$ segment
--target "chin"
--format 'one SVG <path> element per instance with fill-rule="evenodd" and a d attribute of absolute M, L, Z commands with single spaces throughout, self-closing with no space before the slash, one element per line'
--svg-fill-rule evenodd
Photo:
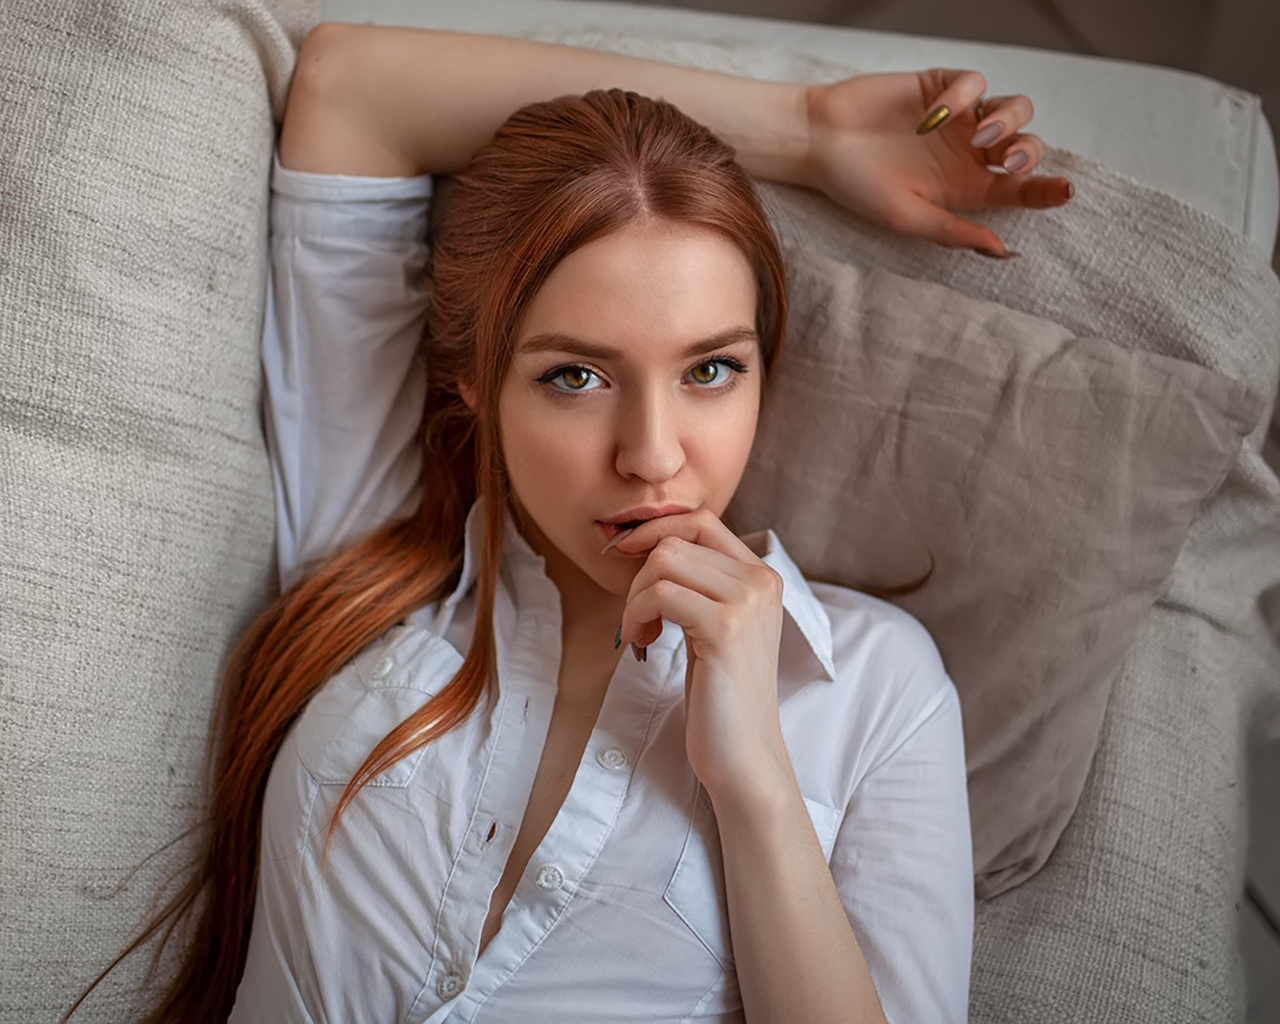
<path fill-rule="evenodd" d="M 625 563 L 612 565 L 594 566 L 589 570 L 584 567 L 578 566 L 588 578 L 605 592 L 615 596 L 626 597 L 630 591 L 631 584 L 645 560 L 638 559 L 633 566 Z"/>

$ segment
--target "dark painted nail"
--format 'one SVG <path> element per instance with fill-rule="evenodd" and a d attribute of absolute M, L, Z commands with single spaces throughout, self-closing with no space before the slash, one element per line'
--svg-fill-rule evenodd
<path fill-rule="evenodd" d="M 1004 260 L 1016 258 L 1021 254 L 1018 252 L 1006 249 L 1002 252 L 988 249 L 975 247 L 973 251 L 983 256 L 990 258 Z"/>
<path fill-rule="evenodd" d="M 615 636 L 614 643 L 614 648 L 615 650 L 619 648 L 621 643 L 621 637 L 622 629 L 621 625 L 620 625 Z"/>

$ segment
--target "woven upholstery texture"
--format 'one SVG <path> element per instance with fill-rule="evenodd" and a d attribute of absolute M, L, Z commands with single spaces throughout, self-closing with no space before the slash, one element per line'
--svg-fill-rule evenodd
<path fill-rule="evenodd" d="M 232 639 L 271 592 L 273 505 L 258 413 L 260 320 L 263 306 L 268 171 L 274 134 L 272 115 L 282 109 L 297 43 L 315 15 L 310 1 L 6 0 L 0 37 L 0 503 L 0 967 L 0 1020 L 7 1024 L 54 1022 L 88 981 L 121 951 L 164 879 L 184 860 L 185 842 L 143 861 L 196 824 L 204 806 L 201 769 L 217 677 Z M 134 1019 L 145 957 L 123 967 L 75 1020 L 117 1023 Z"/>
<path fill-rule="evenodd" d="M 1157 604 L 1145 619 L 1111 695 L 1093 767 L 1072 820 L 1046 865 L 1030 880 L 998 898 L 977 903 L 970 1020 L 978 1024 L 1076 1024 L 1083 1021 L 1140 1024 L 1156 1021 L 1240 1022 L 1244 1016 L 1244 983 L 1236 950 L 1244 859 L 1245 783 L 1243 727 L 1253 708 L 1248 682 L 1266 669 L 1264 661 L 1204 618 Z"/>

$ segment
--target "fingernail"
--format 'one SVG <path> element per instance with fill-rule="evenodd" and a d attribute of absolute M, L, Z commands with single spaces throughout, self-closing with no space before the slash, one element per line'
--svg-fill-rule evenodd
<path fill-rule="evenodd" d="M 984 248 L 975 247 L 973 251 L 983 256 L 995 259 L 1005 260 L 1016 258 L 1021 255 L 1019 252 L 1006 249 L 1002 252 Z"/>
<path fill-rule="evenodd" d="M 615 547 L 634 531 L 635 527 L 619 531 L 601 550 L 601 554 L 607 553 Z"/>
<path fill-rule="evenodd" d="M 1010 173 L 1014 173 L 1026 166 L 1029 161 L 1028 155 L 1023 151 L 1016 151 L 1008 155 L 1003 164 L 1004 169 Z"/>
<path fill-rule="evenodd" d="M 647 662 L 647 647 L 640 647 L 633 643 L 631 646 L 632 651 L 635 658 L 638 662 Z"/>
<path fill-rule="evenodd" d="M 621 644 L 621 639 L 622 629 L 621 625 L 620 625 L 615 636 L 613 645 L 615 650 L 619 648 Z"/>
<path fill-rule="evenodd" d="M 971 141 L 971 147 L 984 148 L 994 142 L 1004 132 L 1004 127 L 1002 123 L 998 122 L 993 122 L 977 132 L 976 132 Z"/>
<path fill-rule="evenodd" d="M 952 111 L 945 105 L 940 105 L 928 114 L 916 129 L 918 135 L 926 134 L 937 128 L 948 119 Z"/>
<path fill-rule="evenodd" d="M 1071 182 L 1067 182 L 1066 187 L 1066 195 L 1068 200 L 1074 197 L 1076 191 L 1074 186 Z"/>

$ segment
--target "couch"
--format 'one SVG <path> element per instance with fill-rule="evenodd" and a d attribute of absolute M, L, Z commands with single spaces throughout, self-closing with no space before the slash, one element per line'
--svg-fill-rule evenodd
<path fill-rule="evenodd" d="M 122 947 L 187 856 L 204 807 L 203 761 L 217 676 L 234 638 L 274 591 L 271 484 L 257 408 L 268 180 L 273 136 L 299 40 L 322 13 L 308 0 L 9 2 L 0 53 L 0 755 L 0 1024 L 52 1023 Z M 1229 466 L 1197 505 L 1171 569 L 1136 620 L 1114 679 L 1109 675 L 1078 798 L 1041 864 L 977 908 L 971 1020 L 976 1022 L 1240 1021 L 1245 1003 L 1237 938 L 1245 851 L 1245 750 L 1280 676 L 1272 634 L 1280 589 L 1280 483 L 1264 452 L 1280 373 L 1280 291 L 1263 254 L 1274 240 L 1277 194 L 1274 153 L 1254 98 L 1192 77 L 1015 50 L 808 29 L 645 8 L 545 0 L 325 5 L 324 15 L 556 37 L 782 77 L 945 62 L 983 68 L 994 86 L 1047 97 L 1038 129 L 1061 147 L 1048 164 L 1071 174 L 1082 191 L 1071 219 L 991 215 L 1007 235 L 1051 240 L 1009 277 L 858 224 L 802 193 L 770 191 L 785 235 L 820 258 L 868 266 L 1137 350 L 1197 365 L 1258 396 Z M 123 964 L 87 1002 L 76 1021 L 134 1021 L 153 981 L 144 955 Z M 1129 126 L 1159 107 L 1200 131 L 1185 161 L 1125 143 Z M 1100 93 L 1115 97 L 1104 131 L 1079 112 Z"/>

